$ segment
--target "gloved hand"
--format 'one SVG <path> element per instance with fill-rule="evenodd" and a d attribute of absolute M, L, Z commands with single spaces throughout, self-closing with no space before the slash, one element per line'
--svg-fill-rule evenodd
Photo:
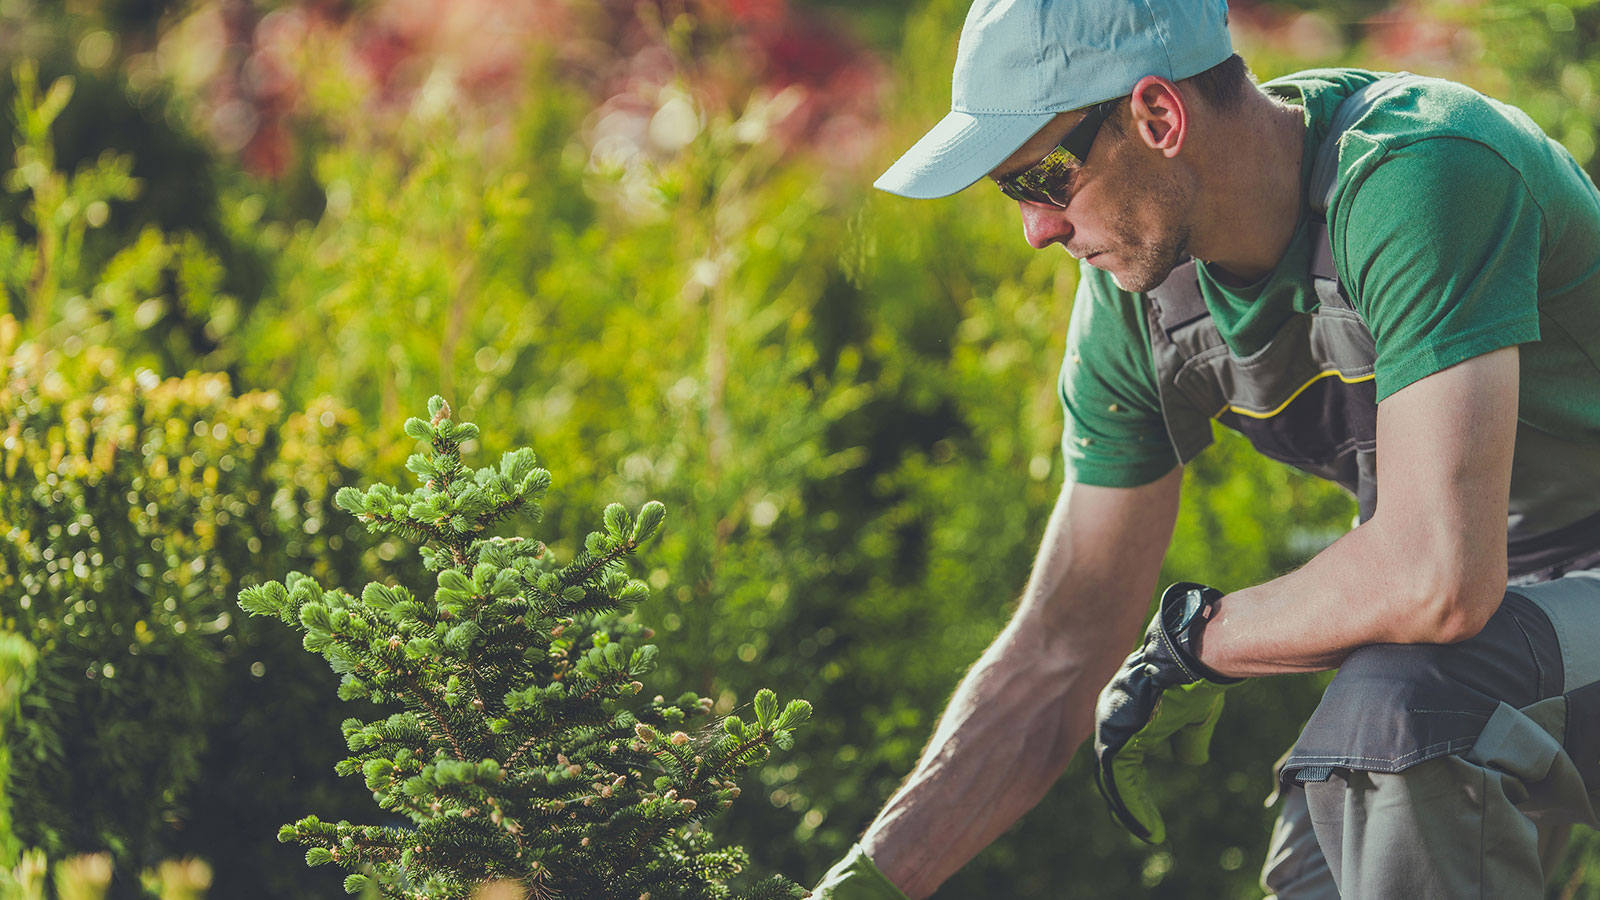
<path fill-rule="evenodd" d="M 1223 593 L 1203 585 L 1181 581 L 1167 589 L 1142 641 L 1101 694 L 1097 703 L 1095 744 L 1097 784 L 1113 815 L 1132 833 L 1153 844 L 1165 839 L 1165 823 L 1147 791 L 1148 774 L 1144 764 L 1149 753 L 1169 745 L 1175 758 L 1190 765 L 1208 762 L 1210 740 L 1221 712 L 1225 688 L 1242 680 L 1219 675 L 1198 662 L 1199 636 Z"/>
<path fill-rule="evenodd" d="M 876 866 L 858 843 L 853 845 L 849 853 L 829 870 L 810 894 L 811 900 L 908 900 L 907 896 L 888 879 Z"/>

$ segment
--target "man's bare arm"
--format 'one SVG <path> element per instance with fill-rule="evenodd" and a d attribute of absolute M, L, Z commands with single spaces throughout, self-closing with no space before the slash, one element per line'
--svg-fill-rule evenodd
<path fill-rule="evenodd" d="M 1334 668 L 1352 649 L 1378 643 L 1448 643 L 1474 636 L 1498 607 L 1506 581 L 1506 526 L 1512 452 L 1517 429 L 1518 353 L 1513 346 L 1473 358 L 1418 381 L 1384 400 L 1378 412 L 1378 460 L 1379 504 L 1373 517 L 1325 550 L 1300 570 L 1262 585 L 1226 595 L 1204 634 L 1200 660 L 1223 675 L 1246 676 Z"/>
<path fill-rule="evenodd" d="M 861 844 L 876 865 L 914 900 L 925 897 L 1036 804 L 1061 773 L 1092 728 L 1096 696 L 1132 646 L 1154 590 L 1176 519 L 1181 471 L 1176 469 L 1155 483 L 1127 490 L 1067 484 L 1053 512 L 1025 594 L 1011 621 L 959 684 L 915 770 L 866 832 Z"/>

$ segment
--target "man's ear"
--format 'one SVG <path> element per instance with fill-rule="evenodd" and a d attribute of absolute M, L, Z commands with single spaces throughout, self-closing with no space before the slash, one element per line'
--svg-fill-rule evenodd
<path fill-rule="evenodd" d="M 1130 123 L 1136 140 L 1169 158 L 1179 155 L 1187 135 L 1188 110 L 1182 94 L 1174 82 L 1158 76 L 1146 76 L 1135 85 L 1130 97 Z"/>

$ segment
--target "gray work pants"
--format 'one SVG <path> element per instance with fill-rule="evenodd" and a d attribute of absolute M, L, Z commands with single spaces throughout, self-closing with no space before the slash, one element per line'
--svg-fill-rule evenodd
<path fill-rule="evenodd" d="M 1547 583 L 1512 589 L 1541 610 L 1551 626 L 1542 637 L 1525 616 L 1511 628 L 1499 622 L 1500 647 L 1482 652 L 1488 666 L 1504 664 L 1508 635 L 1525 638 L 1529 668 L 1539 686 L 1504 692 L 1522 704 L 1438 710 L 1403 709 L 1399 711 L 1476 715 L 1481 723 L 1464 749 L 1458 736 L 1446 743 L 1453 749 L 1398 766 L 1374 764 L 1394 771 L 1363 770 L 1358 747 L 1350 765 L 1334 765 L 1325 777 L 1284 784 L 1282 813 L 1274 831 L 1261 881 L 1267 892 L 1283 900 L 1539 900 L 1572 824 L 1594 826 L 1600 804 L 1600 572 L 1585 572 Z M 1373 697 L 1374 672 L 1397 668 L 1396 659 L 1411 651 L 1390 647 L 1376 666 L 1350 657 L 1345 666 L 1366 672 L 1365 697 Z M 1472 654 L 1476 649 L 1469 640 L 1452 652 Z"/>

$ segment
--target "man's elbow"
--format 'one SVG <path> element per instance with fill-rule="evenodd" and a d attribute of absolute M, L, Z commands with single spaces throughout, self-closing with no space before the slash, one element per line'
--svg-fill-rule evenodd
<path fill-rule="evenodd" d="M 1498 609 L 1505 594 L 1506 572 L 1505 556 L 1503 552 L 1493 559 L 1479 559 L 1454 566 L 1430 581 L 1416 625 L 1418 630 L 1410 642 L 1449 644 L 1468 640 L 1479 633 Z"/>

